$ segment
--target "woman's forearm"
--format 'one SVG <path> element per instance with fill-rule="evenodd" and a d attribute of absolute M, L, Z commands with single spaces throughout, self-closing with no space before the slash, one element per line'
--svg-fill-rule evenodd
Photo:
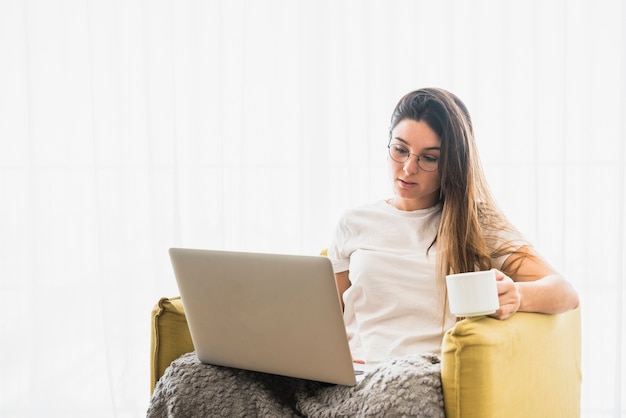
<path fill-rule="evenodd" d="M 572 285 L 559 274 L 553 274 L 534 281 L 520 282 L 516 282 L 520 296 L 520 304 L 519 311 L 532 312 L 536 312 L 552 314 L 562 313 L 578 307 L 579 303 L 578 295 Z"/>

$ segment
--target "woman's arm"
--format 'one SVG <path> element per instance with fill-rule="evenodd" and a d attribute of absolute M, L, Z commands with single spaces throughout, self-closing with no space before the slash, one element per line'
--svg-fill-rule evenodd
<path fill-rule="evenodd" d="M 553 314 L 565 312 L 578 307 L 579 301 L 577 293 L 568 281 L 555 270 L 529 246 L 524 246 L 516 253 L 509 256 L 502 270 L 507 270 L 512 267 L 519 267 L 510 269 L 516 272 L 511 279 L 498 270 L 496 274 L 500 301 L 500 309 L 492 316 L 499 319 L 507 319 L 517 311 L 534 312 Z"/>
<path fill-rule="evenodd" d="M 349 278 L 349 270 L 335 274 L 336 281 L 340 299 L 342 306 L 342 310 L 344 307 L 343 294 L 351 285 Z"/>

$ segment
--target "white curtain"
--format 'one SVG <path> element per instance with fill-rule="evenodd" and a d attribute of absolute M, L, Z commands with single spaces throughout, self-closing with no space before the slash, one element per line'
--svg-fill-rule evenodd
<path fill-rule="evenodd" d="M 441 1 L 393 0 L 0 0 L 0 282 L 1 302 L 0 415 L 8 417 L 47 416 L 135 417 L 144 415 L 148 401 L 149 316 L 158 297 L 178 294 L 166 250 L 175 246 L 315 254 L 328 243 L 339 214 L 347 208 L 391 195 L 386 172 L 386 137 L 391 109 L 404 93 L 423 86 L 442 86 L 460 95 L 472 112 L 483 162 L 495 194 L 507 214 L 549 260 L 573 282 L 581 294 L 583 318 L 583 417 L 619 417 L 626 413 L 626 339 L 625 279 L 626 4 L 624 0 Z"/>

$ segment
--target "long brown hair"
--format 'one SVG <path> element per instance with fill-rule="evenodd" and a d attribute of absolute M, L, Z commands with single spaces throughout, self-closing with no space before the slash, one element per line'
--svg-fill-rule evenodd
<path fill-rule="evenodd" d="M 515 230 L 497 206 L 493 198 L 484 175 L 475 143 L 472 121 L 467 108 L 459 98 L 446 90 L 435 88 L 425 88 L 407 94 L 397 104 L 391 118 L 390 133 L 399 122 L 405 119 L 425 122 L 441 138 L 441 150 L 439 163 L 440 183 L 440 201 L 442 205 L 442 214 L 436 237 L 430 248 L 436 244 L 437 260 L 437 281 L 441 284 L 447 274 L 491 269 L 493 265 L 493 259 L 515 252 L 515 245 L 496 239 L 496 232 L 502 230 Z M 515 272 L 504 272 L 511 275 Z"/>

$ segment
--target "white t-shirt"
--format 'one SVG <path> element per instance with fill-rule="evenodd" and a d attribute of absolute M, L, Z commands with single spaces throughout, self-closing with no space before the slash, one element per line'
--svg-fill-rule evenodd
<path fill-rule="evenodd" d="M 454 317 L 446 308 L 444 321 L 445 291 L 436 279 L 436 246 L 430 247 L 436 235 L 441 215 L 441 205 L 422 210 L 410 211 L 401 211 L 383 201 L 350 210 L 341 217 L 328 253 L 336 273 L 349 270 L 350 287 L 343 295 L 345 306 L 344 317 L 353 358 L 373 363 L 391 357 L 400 357 L 421 352 L 440 353 L 443 333 L 456 322 Z"/>

